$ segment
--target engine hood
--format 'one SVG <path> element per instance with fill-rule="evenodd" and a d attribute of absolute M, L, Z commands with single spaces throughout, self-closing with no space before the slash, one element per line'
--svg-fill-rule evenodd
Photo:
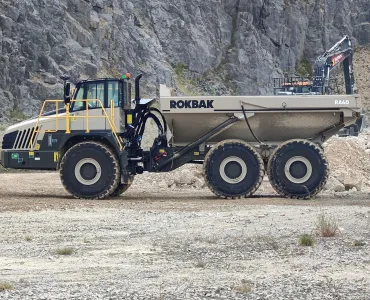
<path fill-rule="evenodd" d="M 5 131 L 5 133 L 14 132 L 12 131 L 21 130 L 27 128 L 32 127 L 35 125 L 36 125 L 38 118 L 32 118 L 15 124 L 8 127 Z"/>
<path fill-rule="evenodd" d="M 38 118 L 39 117 L 34 117 L 29 119 L 28 119 L 10 126 L 5 130 L 5 133 L 13 132 L 13 131 L 26 129 L 32 127 L 33 127 L 37 124 Z M 53 109 L 53 111 L 46 112 L 41 115 L 40 120 L 40 124 L 42 124 L 46 122 L 47 121 L 53 120 L 49 118 L 42 118 L 45 117 L 55 115 L 57 111 Z M 65 107 L 60 109 L 58 109 L 58 115 L 63 115 L 66 111 Z"/>

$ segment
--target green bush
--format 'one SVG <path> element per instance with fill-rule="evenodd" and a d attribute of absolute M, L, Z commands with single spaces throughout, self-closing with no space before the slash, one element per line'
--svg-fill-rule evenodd
<path fill-rule="evenodd" d="M 300 236 L 299 240 L 299 244 L 302 246 L 312 246 L 314 243 L 314 238 L 307 234 L 304 234 Z"/>

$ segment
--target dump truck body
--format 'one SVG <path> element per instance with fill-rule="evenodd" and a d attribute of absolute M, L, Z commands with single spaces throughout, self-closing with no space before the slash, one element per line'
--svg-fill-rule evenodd
<path fill-rule="evenodd" d="M 337 132 L 329 134 L 328 131 L 334 127 L 339 128 L 353 124 L 357 121 L 361 110 L 361 103 L 359 95 L 341 95 L 325 96 L 321 95 L 283 96 L 221 96 L 187 97 L 171 96 L 168 89 L 163 86 L 160 101 L 161 111 L 166 119 L 173 135 L 171 142 L 175 145 L 184 145 L 190 143 L 233 115 L 239 117 L 241 121 L 209 140 L 208 143 L 216 143 L 226 139 L 240 139 L 254 144 L 256 140 L 244 121 L 244 112 L 247 116 L 251 129 L 260 141 L 271 144 L 278 144 L 289 139 L 313 139 L 323 134 L 325 139 L 320 139 L 321 143 Z"/>

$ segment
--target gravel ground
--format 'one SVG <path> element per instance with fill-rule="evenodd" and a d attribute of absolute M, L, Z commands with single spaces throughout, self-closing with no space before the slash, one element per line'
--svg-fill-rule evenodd
<path fill-rule="evenodd" d="M 13 289 L 0 291 L 0 299 L 285 299 L 370 299 L 370 260 L 369 249 L 370 201 L 367 193 L 342 193 L 340 198 L 335 194 L 322 194 L 314 200 L 302 201 L 283 199 L 276 196 L 266 180 L 257 197 L 240 200 L 218 200 L 206 189 L 187 187 L 167 187 L 163 184 L 152 184 L 156 180 L 161 183 L 161 175 L 139 175 L 130 190 L 120 200 L 88 201 L 73 200 L 64 190 L 56 173 L 18 174 L 1 174 L 0 242 L 0 284 L 9 283 Z M 341 231 L 335 237 L 325 238 L 315 234 L 317 217 L 321 214 L 334 217 Z M 315 242 L 312 247 L 300 246 L 298 242 L 300 234 L 313 234 Z M 61 255 L 56 252 L 68 248 L 73 251 L 70 255 Z M 355 241 L 364 241 L 359 245 L 355 246 Z"/>

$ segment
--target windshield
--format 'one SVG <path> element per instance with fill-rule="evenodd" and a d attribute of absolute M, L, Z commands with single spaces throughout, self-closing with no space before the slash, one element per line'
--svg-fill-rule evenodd
<path fill-rule="evenodd" d="M 115 107 L 120 107 L 123 98 L 122 93 L 122 82 L 115 80 L 104 81 L 90 82 L 86 82 L 81 84 L 75 96 L 75 100 L 72 106 L 72 111 L 85 110 L 86 101 L 77 101 L 80 100 L 88 100 L 89 109 L 100 108 L 103 106 L 107 108 L 111 107 L 111 101 L 113 101 Z"/>
<path fill-rule="evenodd" d="M 80 100 L 88 100 L 89 109 L 100 108 L 103 103 L 104 106 L 104 82 L 93 82 L 89 83 L 85 83 L 81 85 L 76 95 L 75 100 L 77 100 L 73 103 L 72 110 L 73 111 L 85 110 L 85 105 L 86 101 L 77 101 Z"/>

